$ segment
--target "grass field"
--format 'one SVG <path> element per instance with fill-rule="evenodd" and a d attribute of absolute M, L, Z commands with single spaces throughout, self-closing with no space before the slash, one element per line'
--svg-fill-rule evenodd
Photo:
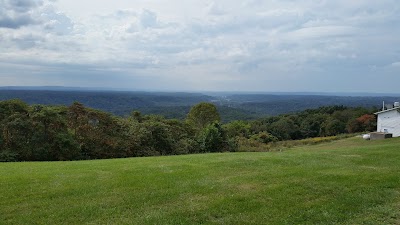
<path fill-rule="evenodd" d="M 0 163 L 0 224 L 7 224 L 256 224 L 400 224 L 400 138 L 378 141 L 365 141 L 360 138 L 351 138 L 317 145 L 297 147 L 280 152 L 228 153 L 88 161 L 68 162 Z"/>

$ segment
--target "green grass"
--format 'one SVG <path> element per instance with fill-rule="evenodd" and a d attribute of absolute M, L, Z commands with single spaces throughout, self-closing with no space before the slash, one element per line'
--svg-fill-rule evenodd
<path fill-rule="evenodd" d="M 400 224 L 400 138 L 380 141 L 365 141 L 360 138 L 351 138 L 317 145 L 297 147 L 281 152 L 229 153 L 122 159 L 69 162 L 46 162 L 0 163 L 0 224 L 251 224 Z"/>

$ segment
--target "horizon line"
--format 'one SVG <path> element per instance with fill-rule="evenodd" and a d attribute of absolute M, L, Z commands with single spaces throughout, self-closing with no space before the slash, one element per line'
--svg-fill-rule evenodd
<path fill-rule="evenodd" d="M 103 87 L 95 87 L 73 86 L 43 85 L 45 86 L 12 86 L 9 85 L 5 86 L 0 86 L 0 90 L 32 90 L 55 91 L 101 91 L 124 92 L 133 92 L 166 93 L 186 93 L 219 94 L 227 93 L 232 94 L 232 93 L 249 94 L 277 94 L 288 95 L 292 94 L 297 95 L 326 95 L 335 94 L 355 96 L 357 95 L 378 96 L 400 96 L 400 93 L 382 92 L 355 91 L 339 91 L 335 92 L 327 91 L 237 91 L 225 90 L 221 91 L 209 90 L 181 90 L 159 89 L 139 89 Z"/>

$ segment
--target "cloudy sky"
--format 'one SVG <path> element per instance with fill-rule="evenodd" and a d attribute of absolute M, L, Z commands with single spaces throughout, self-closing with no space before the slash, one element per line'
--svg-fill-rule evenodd
<path fill-rule="evenodd" d="M 224 0 L 130 0 L 0 0 L 0 86 L 66 86 L 119 88 L 137 90 L 198 91 L 282 91 L 367 92 L 400 92 L 400 5 L 398 0 L 247 0 L 240 1 Z"/>

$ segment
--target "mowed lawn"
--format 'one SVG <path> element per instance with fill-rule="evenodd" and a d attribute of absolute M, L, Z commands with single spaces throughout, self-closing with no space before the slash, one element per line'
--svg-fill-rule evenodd
<path fill-rule="evenodd" d="M 313 146 L 297 147 L 280 152 L 250 153 L 227 153 L 158 157 L 68 162 L 46 162 L 0 163 L 0 224 L 251 224 L 400 224 L 400 138 L 378 141 L 365 141 L 360 138 L 352 138 Z"/>

